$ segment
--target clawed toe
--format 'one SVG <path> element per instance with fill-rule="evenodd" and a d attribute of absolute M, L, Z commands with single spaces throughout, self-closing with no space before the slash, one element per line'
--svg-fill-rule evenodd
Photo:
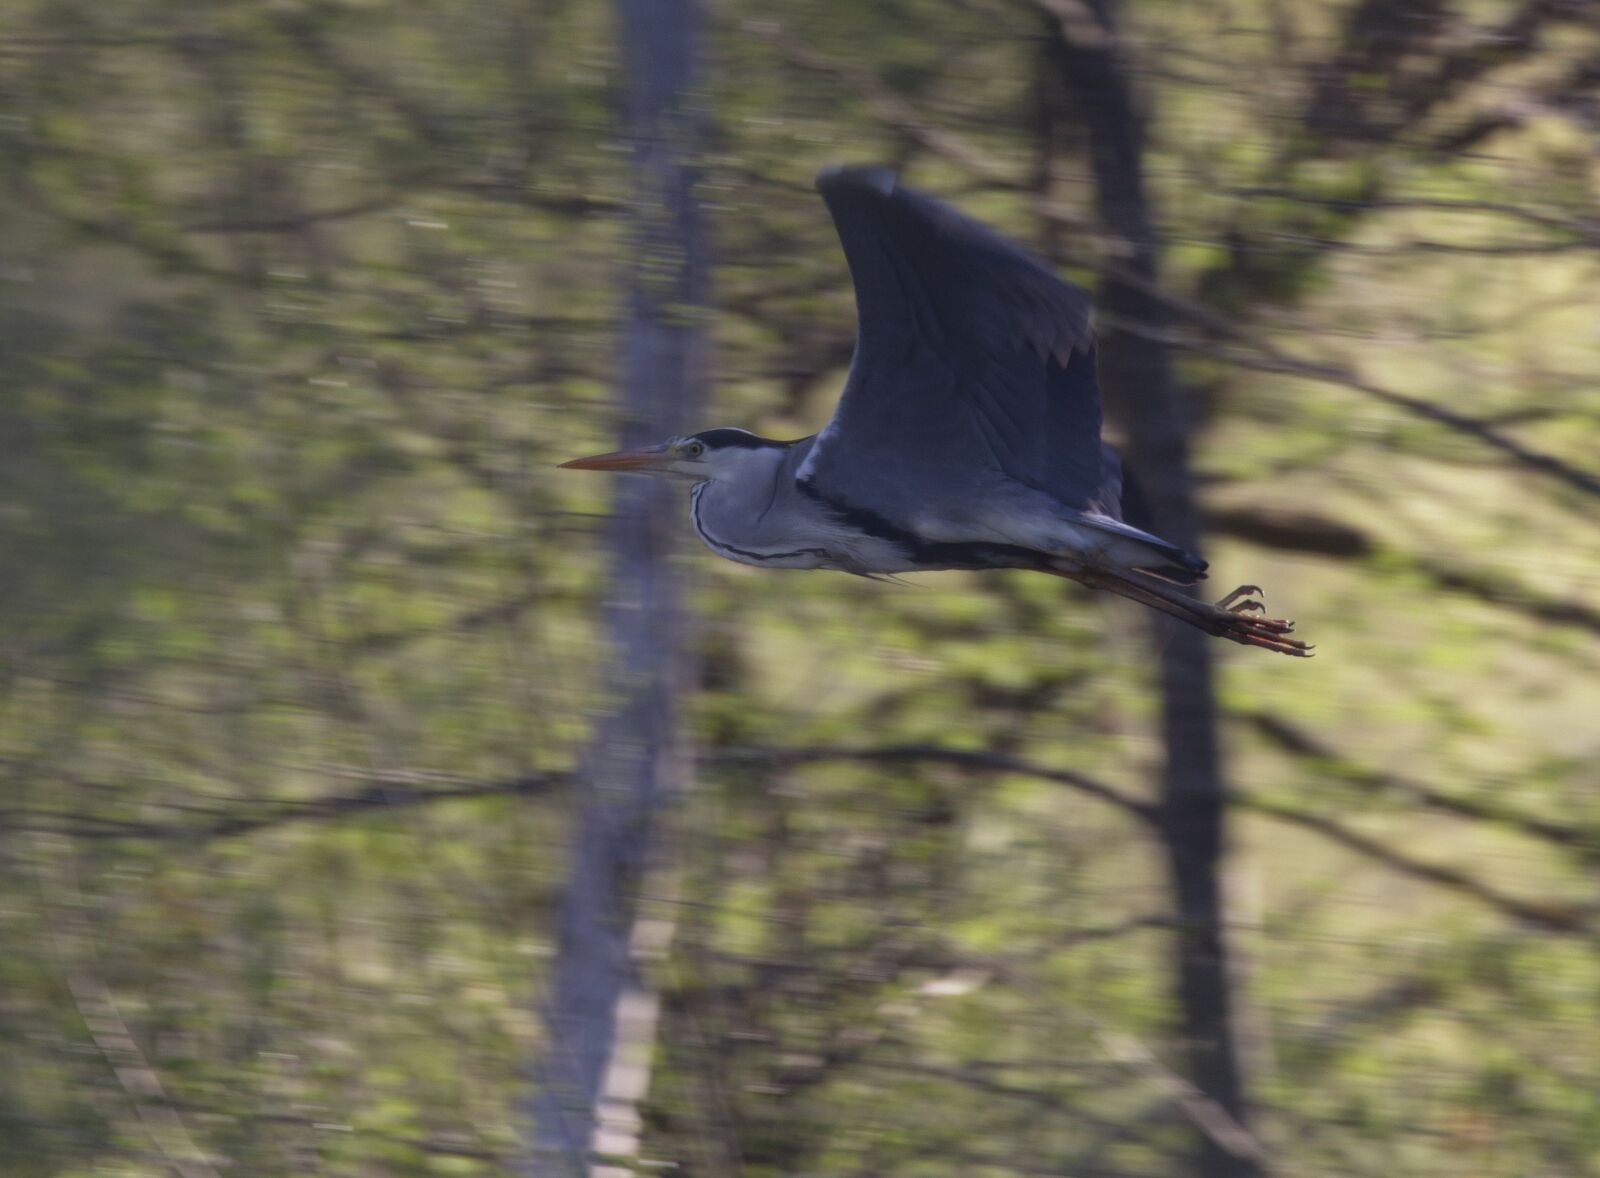
<path fill-rule="evenodd" d="M 1298 657 L 1308 657 L 1312 647 L 1303 641 L 1290 637 L 1296 626 L 1291 620 L 1266 617 L 1256 612 L 1261 608 L 1259 602 L 1246 602 L 1217 608 L 1217 634 L 1245 645 L 1255 646 Z"/>
<path fill-rule="evenodd" d="M 1222 636 L 1245 645 L 1255 646 L 1297 657 L 1309 657 L 1313 647 L 1301 640 L 1288 636 L 1293 629 L 1293 623 L 1279 620 L 1258 621 L 1253 619 L 1247 624 L 1233 627 L 1224 631 Z"/>
<path fill-rule="evenodd" d="M 1274 638 L 1262 635 L 1244 634 L 1230 634 L 1226 636 L 1242 644 L 1263 648 L 1294 657 L 1313 657 L 1314 646 L 1296 639 L 1281 637 Z"/>
<path fill-rule="evenodd" d="M 1255 598 L 1264 597 L 1264 592 L 1258 585 L 1246 584 L 1237 587 L 1217 602 L 1217 608 L 1231 612 L 1254 611 L 1266 612 L 1264 604 Z"/>

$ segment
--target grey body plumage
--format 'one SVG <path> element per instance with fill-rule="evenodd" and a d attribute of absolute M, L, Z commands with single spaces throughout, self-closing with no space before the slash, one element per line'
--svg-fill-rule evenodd
<path fill-rule="evenodd" d="M 1123 518 L 1124 471 L 1117 453 L 1102 440 L 1091 299 L 1032 256 L 955 209 L 902 185 L 887 168 L 829 168 L 816 181 L 838 230 L 856 291 L 859 333 L 849 375 L 836 414 L 819 434 L 792 442 L 772 441 L 735 429 L 712 429 L 644 449 L 574 460 L 564 466 L 666 475 L 689 480 L 691 521 L 706 546 L 727 559 L 764 567 L 834 569 L 868 576 L 938 569 L 1024 568 L 1060 575 L 1131 598 L 1217 635 L 1290 654 L 1308 653 L 1288 623 L 1265 618 L 1245 586 L 1213 607 L 1173 588 L 1203 579 L 1206 562 Z"/>

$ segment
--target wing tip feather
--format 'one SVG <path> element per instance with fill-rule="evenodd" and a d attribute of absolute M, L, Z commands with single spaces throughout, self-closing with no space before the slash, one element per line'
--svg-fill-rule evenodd
<path fill-rule="evenodd" d="M 835 163 L 823 168 L 816 176 L 813 186 L 824 195 L 830 191 L 852 189 L 866 189 L 885 197 L 892 195 L 898 183 L 898 177 L 894 169 L 881 165 L 851 165 Z"/>

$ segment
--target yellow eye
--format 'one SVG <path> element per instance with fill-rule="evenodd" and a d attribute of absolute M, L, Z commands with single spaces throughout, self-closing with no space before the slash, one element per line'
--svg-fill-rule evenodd
<path fill-rule="evenodd" d="M 689 458 L 699 459 L 705 453 L 705 447 L 703 443 L 699 441 L 691 441 L 685 448 L 685 452 Z"/>

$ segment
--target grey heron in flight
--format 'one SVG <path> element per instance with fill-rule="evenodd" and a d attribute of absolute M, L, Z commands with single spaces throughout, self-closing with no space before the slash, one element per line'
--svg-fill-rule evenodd
<path fill-rule="evenodd" d="M 1121 458 L 1102 438 L 1091 299 L 1023 250 L 946 204 L 899 184 L 893 171 L 879 167 L 832 167 L 815 182 L 835 222 L 854 284 L 859 321 L 854 355 L 838 410 L 820 434 L 794 441 L 775 441 L 733 428 L 710 429 L 653 446 L 568 461 L 567 468 L 655 474 L 690 481 L 693 528 L 712 551 L 731 560 L 764 567 L 833 569 L 869 576 L 925 570 L 1019 568 L 1049 573 L 1133 599 L 1211 634 L 1290 655 L 1308 654 L 1289 622 L 1266 617 L 1254 586 L 1242 586 L 1212 606 L 1181 590 L 1205 578 L 1206 561 L 1124 519 Z"/>

